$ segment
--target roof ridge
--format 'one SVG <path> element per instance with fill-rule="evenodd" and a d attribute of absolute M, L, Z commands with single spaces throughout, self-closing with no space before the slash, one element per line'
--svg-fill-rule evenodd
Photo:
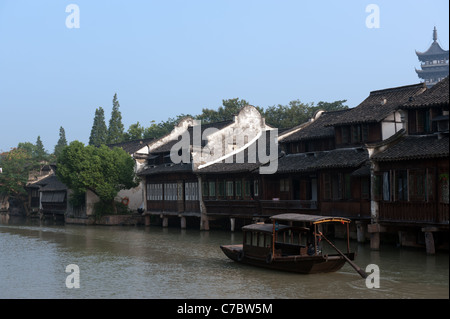
<path fill-rule="evenodd" d="M 422 82 L 420 82 L 420 83 L 402 86 L 389 88 L 371 91 L 370 94 L 370 95 L 374 95 L 384 93 L 392 92 L 396 92 L 405 90 L 409 90 L 415 88 L 419 89 L 420 88 L 426 88 L 426 84 Z"/>

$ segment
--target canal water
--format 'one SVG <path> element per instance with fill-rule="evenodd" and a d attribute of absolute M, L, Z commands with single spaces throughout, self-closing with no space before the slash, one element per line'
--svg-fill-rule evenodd
<path fill-rule="evenodd" d="M 355 263 L 363 269 L 373 263 L 379 267 L 379 288 L 368 288 L 364 279 L 348 264 L 336 273 L 303 275 L 272 271 L 238 264 L 228 259 L 218 247 L 223 244 L 241 243 L 242 232 L 202 231 L 188 229 L 135 226 L 112 226 L 45 225 L 25 223 L 12 225 L 0 224 L 0 299 L 21 298 L 41 299 L 54 298 L 62 299 L 105 298 L 196 299 L 328 299 L 353 298 L 357 299 L 428 298 L 436 299 L 449 298 L 449 258 L 447 252 L 439 252 L 433 256 L 426 255 L 424 250 L 400 248 L 393 246 L 382 246 L 380 251 L 371 251 L 369 245 L 351 242 L 351 248 L 357 252 Z M 78 279 L 79 288 L 68 288 L 65 281 L 70 278 L 69 285 Z M 77 265 L 79 272 L 65 271 L 68 265 Z M 338 244 L 344 247 L 344 242 Z"/>

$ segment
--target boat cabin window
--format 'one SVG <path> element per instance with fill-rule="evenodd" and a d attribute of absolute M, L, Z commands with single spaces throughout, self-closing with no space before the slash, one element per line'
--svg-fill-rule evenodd
<path fill-rule="evenodd" d="M 245 236 L 244 241 L 245 244 L 250 246 L 261 247 L 269 247 L 271 242 L 271 237 L 273 237 L 269 234 L 264 233 L 260 232 L 245 232 L 244 235 Z"/>
<path fill-rule="evenodd" d="M 307 245 L 308 237 L 306 232 L 300 230 L 294 229 L 286 229 L 288 230 L 278 232 L 277 234 L 276 241 L 278 243 L 282 243 L 296 245 L 305 246 Z"/>

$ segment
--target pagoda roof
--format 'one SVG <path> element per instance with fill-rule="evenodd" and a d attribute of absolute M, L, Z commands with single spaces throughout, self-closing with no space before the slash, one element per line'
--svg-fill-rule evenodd
<path fill-rule="evenodd" d="M 445 50 L 441 48 L 437 41 L 437 32 L 436 27 L 434 27 L 433 34 L 433 42 L 427 51 L 423 52 L 417 51 L 416 49 L 416 55 L 418 56 L 419 60 L 423 62 L 432 59 L 440 57 L 447 57 L 448 59 L 449 54 L 449 50 Z"/>
<path fill-rule="evenodd" d="M 445 50 L 441 48 L 437 41 L 434 41 L 428 50 L 424 52 L 421 52 L 416 50 L 416 53 L 420 61 L 424 61 L 427 60 L 432 57 L 439 56 L 449 56 L 449 50 Z"/>

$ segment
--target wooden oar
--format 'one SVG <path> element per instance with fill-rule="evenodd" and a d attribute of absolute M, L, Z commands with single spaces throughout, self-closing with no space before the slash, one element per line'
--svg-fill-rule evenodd
<path fill-rule="evenodd" d="M 359 273 L 362 278 L 367 278 L 368 276 L 368 274 L 354 263 L 344 254 L 329 240 L 320 232 L 319 233 L 334 249 L 342 256 L 343 256 L 346 261 Z"/>

